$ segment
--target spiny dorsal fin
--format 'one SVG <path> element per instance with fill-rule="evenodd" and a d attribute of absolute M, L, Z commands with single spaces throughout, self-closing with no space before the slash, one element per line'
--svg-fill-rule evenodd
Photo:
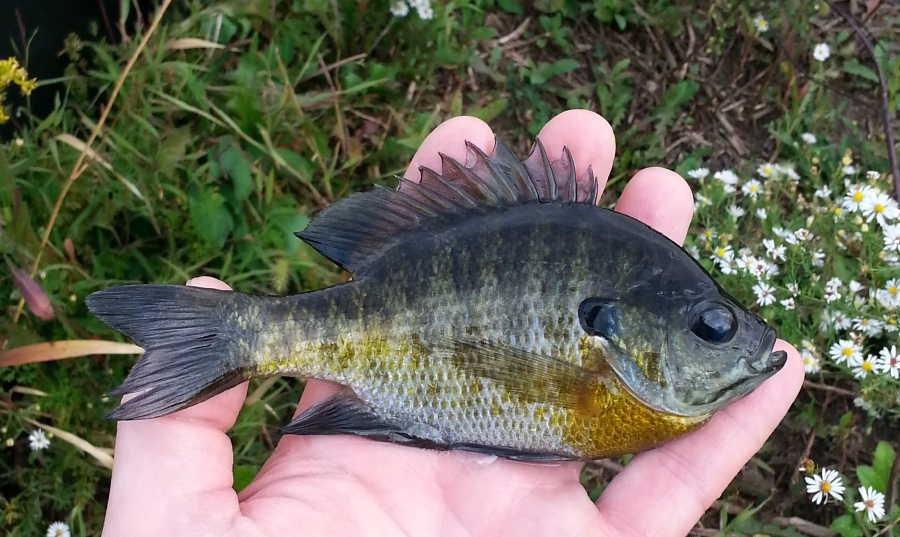
<path fill-rule="evenodd" d="M 597 181 L 590 167 L 580 181 L 576 181 L 573 159 L 568 149 L 563 147 L 563 157 L 551 163 L 541 142 L 537 139 L 530 156 L 521 162 L 505 143 L 496 137 L 494 150 L 490 156 L 468 141 L 470 167 L 441 153 L 442 168 L 440 173 L 423 167 L 419 184 L 400 177 L 398 190 L 378 186 L 369 192 L 353 194 L 324 209 L 298 236 L 322 254 L 346 270 L 353 272 L 369 263 L 408 231 L 438 231 L 472 211 L 482 211 L 530 203 L 570 203 L 595 204 L 597 197 Z"/>

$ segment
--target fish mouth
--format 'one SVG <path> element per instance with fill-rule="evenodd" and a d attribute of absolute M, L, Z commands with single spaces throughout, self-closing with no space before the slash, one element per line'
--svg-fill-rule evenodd
<path fill-rule="evenodd" d="M 752 373 L 760 375 L 767 375 L 778 371 L 785 365 L 787 358 L 787 354 L 784 350 L 776 351 L 772 350 L 778 335 L 774 329 L 768 328 L 764 333 L 757 350 L 755 359 L 746 360 L 745 363 Z"/>

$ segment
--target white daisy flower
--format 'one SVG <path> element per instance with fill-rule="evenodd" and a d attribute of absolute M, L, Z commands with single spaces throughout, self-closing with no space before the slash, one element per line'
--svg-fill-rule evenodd
<path fill-rule="evenodd" d="M 883 330 L 883 325 L 881 321 L 877 319 L 858 318 L 854 320 L 853 328 L 860 331 L 865 334 L 872 337 L 877 337 L 881 335 Z"/>
<path fill-rule="evenodd" d="M 829 355 L 836 364 L 841 364 L 845 362 L 849 364 L 858 363 L 862 360 L 861 348 L 851 340 L 841 340 L 838 342 L 833 344 L 829 350 Z"/>
<path fill-rule="evenodd" d="M 900 207 L 892 197 L 885 193 L 881 193 L 875 194 L 874 192 L 869 196 L 865 198 L 860 205 L 860 209 L 867 222 L 871 222 L 874 217 L 881 226 L 888 225 L 887 220 L 893 221 L 900 217 Z"/>
<path fill-rule="evenodd" d="M 900 306 L 900 279 L 896 278 L 893 278 L 886 283 L 884 289 L 878 289 L 876 292 L 876 299 L 884 308 L 891 308 Z"/>
<path fill-rule="evenodd" d="M 695 245 L 692 245 L 687 248 L 687 250 L 693 258 L 699 260 L 700 258 L 700 252 L 699 248 Z"/>
<path fill-rule="evenodd" d="M 781 300 L 780 303 L 786 310 L 794 310 L 795 308 L 795 303 L 794 298 L 791 297 L 784 300 Z"/>
<path fill-rule="evenodd" d="M 817 139 L 815 135 L 811 133 L 807 132 L 802 134 L 801 133 L 801 138 L 805 143 L 809 145 L 813 145 L 817 143 Z"/>
<path fill-rule="evenodd" d="M 877 356 L 871 355 L 867 355 L 863 360 L 853 366 L 851 370 L 855 378 L 861 379 L 866 378 L 869 373 L 877 373 L 878 369 L 877 365 L 879 361 Z"/>
<path fill-rule="evenodd" d="M 866 178 L 869 180 L 874 181 L 880 179 L 881 175 L 879 171 L 870 170 L 866 172 Z"/>
<path fill-rule="evenodd" d="M 714 261 L 725 260 L 732 259 L 734 254 L 730 245 L 721 246 L 721 245 L 713 250 L 713 254 L 709 258 Z"/>
<path fill-rule="evenodd" d="M 409 12 L 409 5 L 403 0 L 399 0 L 390 6 L 390 13 L 395 17 L 405 17 Z"/>
<path fill-rule="evenodd" d="M 741 187 L 742 192 L 746 195 L 754 199 L 760 194 L 762 190 L 762 186 L 760 182 L 755 179 L 751 179 Z"/>
<path fill-rule="evenodd" d="M 774 292 L 774 288 L 765 282 L 759 282 L 752 288 L 757 297 L 756 303 L 761 306 L 766 306 L 775 302 L 776 298 Z"/>
<path fill-rule="evenodd" d="M 752 22 L 755 29 L 760 33 L 766 32 L 769 28 L 769 22 L 760 14 L 756 14 L 753 18 Z"/>
<path fill-rule="evenodd" d="M 775 174 L 777 170 L 775 166 L 771 163 L 763 163 L 758 167 L 757 172 L 759 175 L 765 178 L 769 178 Z"/>
<path fill-rule="evenodd" d="M 417 13 L 420 19 L 425 20 L 430 20 L 433 18 L 434 14 L 433 8 L 429 5 L 421 5 L 417 7 Z"/>
<path fill-rule="evenodd" d="M 793 235 L 793 232 L 781 227 L 773 227 L 772 230 L 775 235 L 780 238 L 784 239 L 788 237 Z"/>
<path fill-rule="evenodd" d="M 732 205 L 728 208 L 728 212 L 731 217 L 736 220 L 744 216 L 747 212 L 741 207 L 736 205 Z"/>
<path fill-rule="evenodd" d="M 781 164 L 776 164 L 776 171 L 781 174 L 787 177 L 792 181 L 795 182 L 799 181 L 800 177 L 791 165 Z"/>
<path fill-rule="evenodd" d="M 712 200 L 702 194 L 698 191 L 695 195 L 695 201 L 694 205 L 695 211 L 699 210 L 703 206 L 707 206 L 712 204 Z"/>
<path fill-rule="evenodd" d="M 819 43 L 814 47 L 813 54 L 814 59 L 820 62 L 824 62 L 826 60 L 830 57 L 830 47 L 825 43 Z"/>
<path fill-rule="evenodd" d="M 756 217 L 760 219 L 761 220 L 766 220 L 767 218 L 767 212 L 765 208 L 761 207 L 762 208 L 758 208 L 755 212 Z"/>
<path fill-rule="evenodd" d="M 828 199 L 832 192 L 830 188 L 826 185 L 819 189 L 814 192 L 814 197 L 822 199 Z"/>
<path fill-rule="evenodd" d="M 70 537 L 70 530 L 69 526 L 65 523 L 60 521 L 56 521 L 51 524 L 48 528 L 46 534 L 47 537 Z"/>
<path fill-rule="evenodd" d="M 845 196 L 842 203 L 843 208 L 851 212 L 859 211 L 862 203 L 871 192 L 871 187 L 861 183 L 850 186 L 848 191 Z"/>
<path fill-rule="evenodd" d="M 713 228 L 708 228 L 701 234 L 697 236 L 698 240 L 702 242 L 709 242 L 716 238 L 717 234 L 716 230 Z"/>
<path fill-rule="evenodd" d="M 737 269 L 737 265 L 735 259 L 731 257 L 727 259 L 721 259 L 715 262 L 723 274 L 727 275 L 735 273 Z"/>
<path fill-rule="evenodd" d="M 854 503 L 855 511 L 866 511 L 869 522 L 874 523 L 883 518 L 885 514 L 884 501 L 885 503 L 885 495 L 877 491 L 871 487 L 859 487 L 858 489 L 862 501 Z"/>
<path fill-rule="evenodd" d="M 845 175 L 854 175 L 857 171 L 855 167 L 851 165 L 847 165 L 842 168 L 842 173 Z"/>
<path fill-rule="evenodd" d="M 900 224 L 883 226 L 884 242 L 884 246 L 883 250 L 887 252 L 894 251 L 900 251 Z"/>
<path fill-rule="evenodd" d="M 42 429 L 38 428 L 31 432 L 28 437 L 30 445 L 31 451 L 37 451 L 46 449 L 50 446 L 50 441 Z"/>
<path fill-rule="evenodd" d="M 809 230 L 805 228 L 800 228 L 794 232 L 794 236 L 800 241 L 807 241 L 813 237 Z"/>
<path fill-rule="evenodd" d="M 799 286 L 796 282 L 791 282 L 786 284 L 786 287 L 793 297 L 796 297 L 799 293 Z"/>
<path fill-rule="evenodd" d="M 709 174 L 709 168 L 702 167 L 697 169 L 691 170 L 687 172 L 690 177 L 696 179 L 701 179 L 707 177 Z"/>
<path fill-rule="evenodd" d="M 766 249 L 766 255 L 770 258 L 774 260 L 779 260 L 784 261 L 785 259 L 786 247 L 783 245 L 776 245 L 775 241 L 771 239 L 763 239 L 763 244 Z"/>
<path fill-rule="evenodd" d="M 900 378 L 900 357 L 896 346 L 892 345 L 890 348 L 884 347 L 879 353 L 879 368 L 882 373 L 888 374 L 895 379 Z"/>
<path fill-rule="evenodd" d="M 811 261 L 813 266 L 819 268 L 823 267 L 824 265 L 825 254 L 823 249 L 817 249 L 811 256 Z"/>
<path fill-rule="evenodd" d="M 736 185 L 739 180 L 738 176 L 732 171 L 727 169 L 715 173 L 713 176 L 714 178 L 727 185 Z"/>
<path fill-rule="evenodd" d="M 807 374 L 813 374 L 818 373 L 821 369 L 820 359 L 811 352 L 804 348 L 801 352 L 801 356 L 803 360 L 804 365 L 804 369 Z"/>
<path fill-rule="evenodd" d="M 833 277 L 826 282 L 825 285 L 826 288 L 839 289 L 844 285 L 841 279 L 836 277 Z"/>
<path fill-rule="evenodd" d="M 807 484 L 807 492 L 814 495 L 811 502 L 818 504 L 824 504 L 829 496 L 842 501 L 845 488 L 842 484 L 841 478 L 836 470 L 831 470 L 822 468 L 821 475 L 818 474 L 804 478 Z"/>
<path fill-rule="evenodd" d="M 842 313 L 838 311 L 833 314 L 832 320 L 835 330 L 848 330 L 852 325 L 852 319 L 846 316 Z"/>

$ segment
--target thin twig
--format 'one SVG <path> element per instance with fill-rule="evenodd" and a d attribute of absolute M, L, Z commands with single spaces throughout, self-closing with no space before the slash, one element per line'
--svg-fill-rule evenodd
<path fill-rule="evenodd" d="M 889 112 L 889 99 L 887 87 L 882 69 L 870 40 L 871 34 L 861 28 L 854 16 L 843 8 L 838 6 L 830 0 L 825 1 L 832 9 L 839 13 L 851 27 L 870 55 L 875 66 L 880 86 L 881 106 L 879 110 L 885 133 L 888 157 L 893 178 L 894 198 L 900 203 L 900 169 L 898 165 Z"/>
<path fill-rule="evenodd" d="M 830 392 L 850 397 L 857 397 L 858 393 L 846 389 L 810 382 L 812 381 L 805 380 L 802 387 L 806 388 L 813 389 Z"/>
<path fill-rule="evenodd" d="M 74 182 L 88 167 L 90 163 L 85 163 L 89 151 L 93 143 L 99 135 L 125 79 L 128 75 L 161 21 L 163 16 L 172 0 L 163 0 L 153 21 L 126 65 L 115 85 L 106 106 L 102 110 L 101 115 L 70 173 L 62 188 L 47 224 L 40 245 L 30 272 L 31 278 L 35 276 L 44 250 L 47 244 L 57 217 L 67 193 Z M 24 306 L 24 300 L 20 299 L 19 303 L 13 318 L 13 323 L 17 322 Z"/>
<path fill-rule="evenodd" d="M 900 455 L 895 455 L 894 460 L 889 475 L 888 483 L 887 484 L 888 488 L 886 492 L 886 505 L 893 507 L 896 496 L 898 481 L 898 477 L 900 477 Z"/>
<path fill-rule="evenodd" d="M 343 115 L 338 97 L 339 93 L 333 81 L 328 68 L 321 54 L 317 54 L 319 64 L 328 85 L 332 92 L 333 102 L 336 118 L 338 122 L 338 126 L 341 130 L 341 144 L 344 156 L 348 159 L 350 158 L 349 139 L 349 131 Z"/>

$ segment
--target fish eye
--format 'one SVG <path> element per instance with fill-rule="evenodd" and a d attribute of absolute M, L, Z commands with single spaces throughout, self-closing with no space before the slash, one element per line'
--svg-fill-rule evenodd
<path fill-rule="evenodd" d="M 728 341 L 733 337 L 736 332 L 737 325 L 736 320 L 731 310 L 721 304 L 715 303 L 706 303 L 697 311 L 691 330 L 694 334 L 703 340 L 712 343 L 723 343 Z"/>

